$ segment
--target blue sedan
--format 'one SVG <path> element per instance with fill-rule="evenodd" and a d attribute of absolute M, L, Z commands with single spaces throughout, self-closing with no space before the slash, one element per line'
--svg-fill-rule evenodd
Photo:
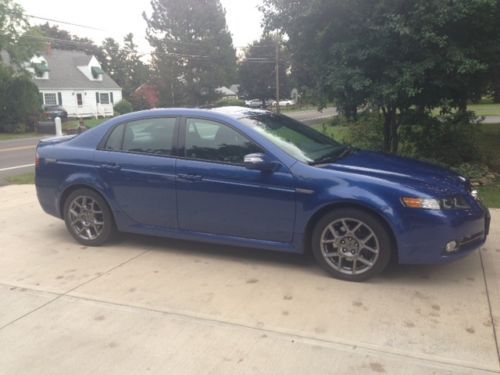
<path fill-rule="evenodd" d="M 78 136 L 58 137 L 40 141 L 36 156 L 36 185 L 39 202 L 46 212 L 64 220 L 71 235 L 84 245 L 101 245 L 119 231 L 297 253 L 312 252 L 320 265 L 334 277 L 354 281 L 363 281 L 382 271 L 392 258 L 404 264 L 430 264 L 446 262 L 467 255 L 485 243 L 491 217 L 466 179 L 451 171 L 418 161 L 379 153 L 351 149 L 292 119 L 266 111 L 235 107 L 208 110 L 190 109 L 166 109 L 137 112 L 114 118 Z"/>

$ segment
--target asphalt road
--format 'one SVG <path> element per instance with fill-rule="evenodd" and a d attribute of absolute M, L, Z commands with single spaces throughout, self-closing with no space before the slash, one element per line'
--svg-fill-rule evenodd
<path fill-rule="evenodd" d="M 34 170 L 34 151 L 39 139 L 48 135 L 39 136 L 41 137 L 19 139 L 6 141 L 0 141 L 0 185 L 7 185 L 6 177 L 27 173 Z M 314 110 L 292 111 L 285 114 L 289 116 L 310 125 L 321 123 L 326 119 L 336 115 L 336 108 L 328 108 L 320 112 Z"/>
<path fill-rule="evenodd" d="M 34 170 L 34 158 L 35 148 L 38 141 L 42 136 L 38 137 L 18 139 L 5 141 L 0 141 L 0 185 L 6 184 L 5 177 L 26 173 Z"/>

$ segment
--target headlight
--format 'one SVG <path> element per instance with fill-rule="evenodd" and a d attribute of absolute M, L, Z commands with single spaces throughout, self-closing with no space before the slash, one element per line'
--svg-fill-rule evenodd
<path fill-rule="evenodd" d="M 469 204 L 464 197 L 460 196 L 456 196 L 443 199 L 417 198 L 403 197 L 402 200 L 403 205 L 409 208 L 415 208 L 437 210 L 446 210 L 467 209 L 471 208 Z"/>

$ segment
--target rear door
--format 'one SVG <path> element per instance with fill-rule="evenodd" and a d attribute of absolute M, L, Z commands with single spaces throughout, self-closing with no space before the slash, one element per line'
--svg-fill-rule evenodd
<path fill-rule="evenodd" d="M 114 128 L 102 148 L 96 152 L 96 160 L 99 165 L 99 172 L 121 212 L 136 223 L 165 228 L 177 228 L 177 206 L 175 190 L 175 164 L 174 151 L 177 138 L 177 117 L 172 117 L 144 119 L 121 124 Z"/>

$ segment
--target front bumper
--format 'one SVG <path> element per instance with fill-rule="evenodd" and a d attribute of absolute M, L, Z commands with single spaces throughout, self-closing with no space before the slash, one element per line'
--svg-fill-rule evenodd
<path fill-rule="evenodd" d="M 478 202 L 477 207 L 472 210 L 465 210 L 429 212 L 409 212 L 403 221 L 407 223 L 404 230 L 397 238 L 399 263 L 404 264 L 436 264 L 448 262 L 465 256 L 478 249 L 485 243 L 489 230 L 491 218 L 488 209 Z M 451 241 L 456 241 L 458 246 L 454 252 L 445 252 L 446 244 Z"/>

